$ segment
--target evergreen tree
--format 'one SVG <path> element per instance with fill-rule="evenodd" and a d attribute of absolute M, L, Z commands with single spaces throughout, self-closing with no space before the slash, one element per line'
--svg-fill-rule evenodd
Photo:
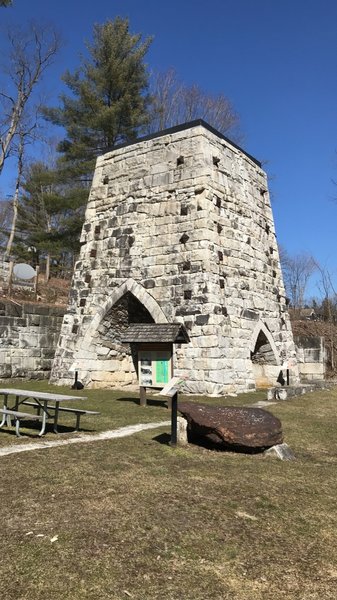
<path fill-rule="evenodd" d="M 113 21 L 108 21 L 102 25 L 94 25 L 93 43 L 88 46 L 89 58 L 83 60 L 79 69 L 74 73 L 66 72 L 63 78 L 72 95 L 62 95 L 60 108 L 45 109 L 45 115 L 48 120 L 66 130 L 66 136 L 58 148 L 62 155 L 59 166 L 65 176 L 83 183 L 91 180 L 96 157 L 120 143 L 134 140 L 147 120 L 147 104 L 148 98 L 146 94 L 148 79 L 144 58 L 151 40 L 141 41 L 141 34 L 130 34 L 128 20 L 118 17 Z"/>
<path fill-rule="evenodd" d="M 15 237 L 15 254 L 19 257 L 24 259 L 31 258 L 34 265 L 39 263 L 40 254 L 45 252 L 43 241 L 46 233 L 50 232 L 51 228 L 51 216 L 48 211 L 48 197 L 50 190 L 50 183 L 45 166 L 41 163 L 34 163 L 27 171 L 23 186 L 24 193 L 20 198 L 18 209 L 17 227 Z"/>
<path fill-rule="evenodd" d="M 58 263 L 71 260 L 74 254 L 78 249 L 78 240 L 80 232 L 81 221 L 78 217 L 78 209 L 82 203 L 82 198 L 67 189 L 62 183 L 58 182 L 55 173 L 44 164 L 38 162 L 32 164 L 28 170 L 23 185 L 24 192 L 20 199 L 18 210 L 17 232 L 15 238 L 15 254 L 22 259 L 30 260 L 35 264 L 40 264 L 42 258 L 46 262 L 48 271 L 51 257 Z"/>
<path fill-rule="evenodd" d="M 97 156 L 111 149 L 117 144 L 134 140 L 145 125 L 148 118 L 147 112 L 148 98 L 147 91 L 148 77 L 144 58 L 150 44 L 150 39 L 143 41 L 141 34 L 130 34 L 128 20 L 118 17 L 113 21 L 109 20 L 102 25 L 94 25 L 93 44 L 88 44 L 89 58 L 82 58 L 82 64 L 75 73 L 66 72 L 63 78 L 70 92 L 61 96 L 61 105 L 57 108 L 45 108 L 44 113 L 46 119 L 65 129 L 66 135 L 57 148 L 60 155 L 54 175 L 60 197 L 53 200 L 58 207 L 64 206 L 63 222 L 57 239 L 49 234 L 50 238 L 54 241 L 76 250 L 83 221 L 84 209 L 87 199 Z"/>

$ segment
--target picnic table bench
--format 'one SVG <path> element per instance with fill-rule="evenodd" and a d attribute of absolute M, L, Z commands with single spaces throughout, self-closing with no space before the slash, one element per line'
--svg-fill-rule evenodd
<path fill-rule="evenodd" d="M 60 403 L 67 401 L 85 401 L 88 397 L 58 394 L 49 392 L 41 392 L 18 389 L 4 388 L 6 389 L 0 389 L 0 393 L 3 397 L 3 407 L 0 412 L 3 416 L 2 420 L 0 424 L 0 428 L 6 424 L 6 420 L 8 425 L 12 416 L 15 420 L 16 428 L 16 433 L 19 437 L 20 420 L 24 419 L 39 420 L 43 422 L 39 434 L 41 437 L 45 432 L 46 424 L 49 419 L 53 420 L 53 431 L 58 434 L 58 417 L 60 412 L 73 413 L 76 417 L 76 421 L 75 430 L 78 431 L 80 424 L 80 419 L 82 415 L 96 415 L 101 414 L 96 411 L 60 406 Z M 38 413 L 30 413 L 19 410 L 21 405 L 33 407 Z M 11 401 L 8 399 L 14 396 Z M 10 402 L 11 406 L 7 406 Z"/>
<path fill-rule="evenodd" d="M 62 406 L 58 407 L 58 412 L 65 412 L 72 413 L 76 416 L 76 420 L 75 431 L 78 431 L 80 427 L 80 417 L 83 415 L 97 415 L 101 414 L 97 411 L 83 409 L 71 408 Z M 22 403 L 23 405 L 30 406 L 37 410 L 37 417 L 39 416 L 42 408 L 40 404 L 36 402 L 33 402 L 24 400 Z M 55 407 L 47 404 L 47 410 L 55 410 Z"/>
<path fill-rule="evenodd" d="M 20 420 L 24 419 L 37 420 L 43 421 L 41 420 L 43 419 L 42 415 L 35 415 L 30 413 L 26 413 L 19 411 L 12 410 L 3 408 L 4 409 L 0 409 L 0 413 L 3 414 L 3 418 L 6 422 L 7 419 L 7 424 L 10 428 L 11 424 L 11 417 L 14 417 L 15 423 L 16 433 L 17 437 L 22 437 L 19 431 L 20 425 Z"/>

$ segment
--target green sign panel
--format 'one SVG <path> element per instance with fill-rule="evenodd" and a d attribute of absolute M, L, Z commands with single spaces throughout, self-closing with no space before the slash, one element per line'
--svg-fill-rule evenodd
<path fill-rule="evenodd" d="M 168 383 L 170 377 L 169 376 L 169 360 L 157 360 L 155 364 L 156 364 L 156 381 L 159 383 L 164 383 L 164 384 Z"/>

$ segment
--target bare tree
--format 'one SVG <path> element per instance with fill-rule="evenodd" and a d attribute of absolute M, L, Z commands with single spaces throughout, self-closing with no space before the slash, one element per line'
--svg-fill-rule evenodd
<path fill-rule="evenodd" d="M 0 200 L 0 253 L 6 245 L 8 237 L 8 233 L 10 229 L 10 225 L 12 221 L 12 201 L 6 199 L 2 199 L 4 200 Z"/>
<path fill-rule="evenodd" d="M 317 269 L 317 263 L 311 255 L 304 253 L 291 257 L 284 248 L 279 248 L 280 258 L 286 292 L 294 309 L 301 309 L 304 305 L 305 295 L 308 282 L 310 278 Z"/>
<path fill-rule="evenodd" d="M 180 102 L 180 84 L 178 84 L 176 73 L 173 69 L 170 69 L 163 73 L 153 74 L 151 88 L 152 100 L 149 113 L 150 117 L 148 129 L 150 133 L 162 130 L 166 128 L 177 124 L 177 107 Z"/>
<path fill-rule="evenodd" d="M 165 72 L 153 75 L 150 90 L 152 98 L 149 111 L 149 121 L 148 132 L 151 133 L 186 122 L 202 118 L 221 133 L 228 135 L 235 141 L 240 141 L 239 124 L 239 117 L 228 98 L 223 94 L 213 95 L 205 92 L 197 85 L 188 86 L 180 81 L 175 70 L 171 69 Z"/>
<path fill-rule="evenodd" d="M 336 290 L 334 286 L 332 273 L 325 267 L 317 263 L 317 269 L 320 276 L 317 285 L 318 289 L 320 293 L 321 303 L 321 310 L 324 321 L 335 323 L 337 319 L 337 295 Z"/>
<path fill-rule="evenodd" d="M 335 342 L 336 330 L 335 326 L 337 315 L 337 296 L 333 281 L 331 272 L 325 267 L 317 263 L 317 269 L 320 275 L 320 277 L 317 285 L 321 296 L 321 305 L 320 309 L 323 316 L 324 321 L 328 323 L 329 329 L 329 334 L 326 338 L 326 343 L 328 344 L 331 370 L 334 371 L 335 367 Z"/>
<path fill-rule="evenodd" d="M 25 140 L 25 135 L 22 129 L 19 133 L 18 155 L 17 166 L 17 174 L 15 188 L 15 192 L 13 197 L 12 208 L 12 219 L 6 248 L 5 253 L 5 259 L 10 255 L 14 239 L 18 214 L 19 196 L 21 185 L 22 178 L 23 174 L 24 158 Z"/>
<path fill-rule="evenodd" d="M 9 63 L 7 67 L 7 77 L 0 93 L 1 104 L 0 113 L 0 175 L 5 162 L 11 151 L 14 137 L 17 133 L 29 100 L 36 85 L 40 80 L 45 70 L 51 63 L 59 46 L 59 41 L 55 31 L 45 28 L 39 28 L 33 25 L 26 32 L 15 30 L 8 33 L 10 50 Z"/>
<path fill-rule="evenodd" d="M 38 139 L 38 135 L 39 115 L 40 107 L 36 105 L 35 112 L 29 113 L 25 110 L 20 121 L 15 137 L 15 141 L 12 145 L 12 153 L 16 155 L 17 161 L 15 191 L 12 200 L 12 217 L 7 244 L 5 252 L 5 259 L 11 254 L 12 247 L 14 240 L 18 215 L 19 202 L 19 198 L 23 177 L 26 149 L 27 145 L 32 143 Z"/>

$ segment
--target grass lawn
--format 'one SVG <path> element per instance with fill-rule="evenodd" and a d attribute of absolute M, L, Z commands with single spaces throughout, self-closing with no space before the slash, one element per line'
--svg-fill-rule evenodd
<path fill-rule="evenodd" d="M 281 600 L 335 600 L 337 596 L 336 494 L 337 440 L 337 389 L 312 393 L 267 408 L 282 420 L 286 441 L 296 455 L 296 461 L 285 462 L 269 457 L 209 451 L 195 446 L 173 449 L 167 444 L 168 427 L 147 431 L 126 438 L 46 449 L 42 451 L 20 453 L 1 458 L 1 549 L 2 577 L 0 597 L 9 600 L 128 600 Z M 88 408 L 101 411 L 101 416 L 83 419 L 83 428 L 89 431 L 111 429 L 130 424 L 167 420 L 170 413 L 159 403 L 141 409 L 136 402 L 136 395 L 100 390 L 84 390 L 78 395 L 89 395 Z M 264 392 L 227 399 L 208 399 L 211 404 L 248 405 L 266 396 Z M 7 431 L 0 431 L 0 445 L 20 444 L 36 438 L 37 429 L 21 429 L 31 436 L 19 440 Z M 48 384 L 27 382 L 26 387 L 46 390 Z M 13 387 L 25 387 L 22 383 L 13 383 Z M 55 439 L 54 433 L 48 433 L 46 438 Z M 71 392 L 57 387 L 58 392 Z"/>

